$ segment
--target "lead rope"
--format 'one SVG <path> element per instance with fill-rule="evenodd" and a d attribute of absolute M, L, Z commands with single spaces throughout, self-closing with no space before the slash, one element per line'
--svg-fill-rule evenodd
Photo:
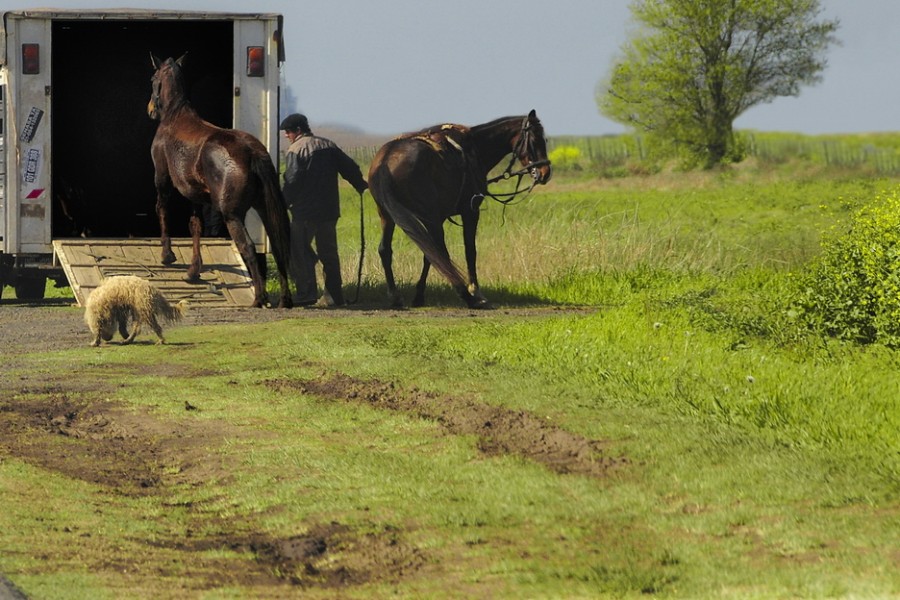
<path fill-rule="evenodd" d="M 357 304 L 359 300 L 365 248 L 364 221 L 364 202 L 363 198 L 364 192 L 359 192 L 360 202 L 360 254 L 358 263 L 357 276 L 356 293 L 352 304 Z"/>

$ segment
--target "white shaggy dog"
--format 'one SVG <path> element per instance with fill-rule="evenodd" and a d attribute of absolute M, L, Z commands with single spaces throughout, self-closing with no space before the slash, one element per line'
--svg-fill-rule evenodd
<path fill-rule="evenodd" d="M 135 276 L 115 276 L 105 280 L 88 296 L 84 319 L 94 336 L 91 346 L 98 346 L 102 341 L 110 341 L 117 329 L 126 344 L 132 342 L 140 331 L 142 324 L 148 325 L 156 333 L 159 345 L 165 343 L 160 322 L 173 323 L 181 319 L 186 304 L 184 300 L 175 305 L 170 304 L 160 292 L 145 280 Z M 127 328 L 129 320 L 133 323 L 133 331 L 129 334 Z"/>

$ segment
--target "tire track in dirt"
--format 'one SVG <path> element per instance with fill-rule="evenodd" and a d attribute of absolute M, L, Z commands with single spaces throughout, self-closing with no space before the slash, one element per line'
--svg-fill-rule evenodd
<path fill-rule="evenodd" d="M 588 439 L 555 426 L 529 412 L 482 404 L 468 399 L 430 393 L 415 388 L 400 390 L 393 383 L 374 380 L 366 381 L 338 373 L 309 380 L 294 380 L 278 379 L 265 382 L 270 388 L 280 391 L 296 390 L 302 393 L 328 399 L 363 403 L 380 409 L 404 412 L 439 423 L 451 435 L 477 435 L 479 450 L 488 455 L 513 454 L 535 461 L 560 474 L 574 474 L 603 478 L 629 461 L 624 457 L 612 457 L 607 455 L 602 441 Z"/>

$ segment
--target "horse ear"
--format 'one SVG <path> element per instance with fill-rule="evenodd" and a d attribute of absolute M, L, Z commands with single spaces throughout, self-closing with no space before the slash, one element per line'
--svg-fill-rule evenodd
<path fill-rule="evenodd" d="M 536 113 L 535 109 L 533 109 L 528 113 L 529 120 L 533 120 L 536 119 Z"/>
<path fill-rule="evenodd" d="M 151 51 L 150 53 L 151 63 L 154 70 L 158 70 L 162 62 L 159 58 L 157 58 Z"/>
<path fill-rule="evenodd" d="M 188 54 L 187 50 L 184 54 L 175 61 L 176 63 L 179 67 L 183 67 L 183 63 Z"/>

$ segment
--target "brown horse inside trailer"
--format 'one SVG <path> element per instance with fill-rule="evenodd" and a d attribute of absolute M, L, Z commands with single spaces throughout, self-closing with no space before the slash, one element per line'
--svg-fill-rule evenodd
<path fill-rule="evenodd" d="M 266 301 L 265 281 L 256 258 L 254 246 L 243 221 L 250 207 L 257 211 L 271 240 L 281 288 L 279 307 L 290 307 L 292 303 L 287 276 L 289 256 L 289 220 L 275 168 L 265 146 L 250 134 L 238 130 L 224 129 L 203 120 L 191 106 L 184 90 L 182 71 L 183 58 L 161 60 L 151 55 L 153 67 L 152 92 L 147 110 L 151 118 L 160 120 L 151 148 L 155 174 L 154 180 L 157 191 L 157 212 L 161 228 L 162 264 L 171 264 L 175 259 L 168 230 L 167 211 L 169 201 L 176 191 L 192 202 L 193 211 L 189 221 L 193 245 L 193 257 L 184 280 L 197 283 L 202 265 L 200 246 L 203 206 L 209 203 L 222 214 L 224 222 L 250 273 L 255 290 L 254 306 L 263 307 Z"/>

